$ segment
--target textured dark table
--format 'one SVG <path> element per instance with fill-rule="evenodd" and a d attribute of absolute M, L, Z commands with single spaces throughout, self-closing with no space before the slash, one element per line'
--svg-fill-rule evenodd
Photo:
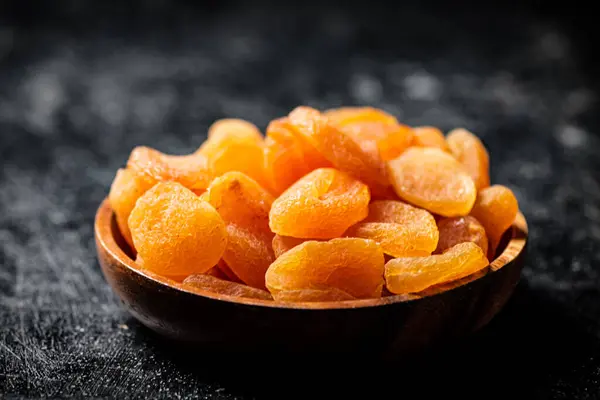
<path fill-rule="evenodd" d="M 597 48 L 588 25 L 559 10 L 543 13 L 521 7 L 408 7 L 397 12 L 372 2 L 368 9 L 301 8 L 292 12 L 279 5 L 267 13 L 262 6 L 239 8 L 212 5 L 199 10 L 178 2 L 139 2 L 136 12 L 124 6 L 97 10 L 84 2 L 62 1 L 41 7 L 17 1 L 0 19 L 0 361 L 0 398 L 78 397 L 125 398 L 311 398 L 362 395 L 443 394 L 519 395 L 525 398 L 597 399 L 600 393 L 600 161 L 598 83 L 589 54 Z M 531 227 L 529 255 L 523 280 L 508 306 L 486 329 L 464 342 L 405 364 L 383 366 L 353 359 L 343 366 L 330 359 L 317 359 L 309 366 L 257 356 L 197 354 L 174 346 L 145 329 L 124 312 L 105 282 L 95 258 L 92 221 L 97 207 L 106 194 L 116 169 L 122 165 L 132 147 L 143 143 L 174 154 L 192 151 L 200 144 L 210 123 L 216 118 L 233 116 L 249 119 L 264 128 L 269 120 L 282 115 L 298 104 L 326 107 L 347 104 L 366 104 L 382 107 L 409 124 L 433 124 L 445 129 L 463 125 L 481 136 L 491 152 L 493 181 L 513 187 Z"/>

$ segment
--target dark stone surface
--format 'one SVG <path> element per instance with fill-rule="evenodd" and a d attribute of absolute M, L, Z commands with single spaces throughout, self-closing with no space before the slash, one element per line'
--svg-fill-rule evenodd
<path fill-rule="evenodd" d="M 405 5 L 399 11 L 371 1 L 368 8 L 301 7 L 209 2 L 202 7 L 167 1 L 117 3 L 64 1 L 43 3 L 15 2 L 0 15 L 0 367 L 0 398 L 78 397 L 125 398 L 330 398 L 409 393 L 426 396 L 433 393 L 534 398 L 593 399 L 600 395 L 600 146 L 597 66 L 589 56 L 597 46 L 589 19 L 564 10 L 498 4 L 464 7 L 439 4 Z M 346 104 L 368 104 L 387 109 L 408 124 L 433 124 L 446 130 L 461 125 L 479 134 L 490 149 L 493 181 L 513 188 L 531 228 L 529 257 L 521 285 L 505 310 L 481 333 L 451 348 L 397 365 L 380 365 L 352 359 L 340 365 L 327 358 L 316 360 L 312 368 L 269 357 L 197 354 L 160 339 L 125 314 L 103 278 L 96 261 L 93 240 L 93 216 L 112 179 L 134 145 L 146 144 L 171 153 L 190 152 L 200 145 L 212 120 L 230 116 L 249 119 L 264 128 L 270 119 L 281 116 L 300 103 L 322 108 Z"/>

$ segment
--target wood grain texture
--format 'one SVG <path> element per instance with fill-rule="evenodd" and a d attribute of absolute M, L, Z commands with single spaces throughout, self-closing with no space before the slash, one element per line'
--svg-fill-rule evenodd
<path fill-rule="evenodd" d="M 501 308 L 509 298 L 520 278 L 528 229 L 524 217 L 520 214 L 506 234 L 507 242 L 490 265 L 488 273 L 472 281 L 462 280 L 445 286 L 439 293 L 417 296 L 391 296 L 378 299 L 344 301 L 340 302 L 282 303 L 265 300 L 239 298 L 206 291 L 191 292 L 172 281 L 140 271 L 132 259 L 117 226 L 108 200 L 104 200 L 98 210 L 95 222 L 96 243 L 99 261 L 106 278 L 127 309 L 142 323 L 159 333 L 169 337 L 207 347 L 234 348 L 245 351 L 258 348 L 306 353 L 317 349 L 351 354 L 355 351 L 368 353 L 372 352 L 386 358 L 401 356 L 430 345 L 464 336 L 486 324 Z"/>

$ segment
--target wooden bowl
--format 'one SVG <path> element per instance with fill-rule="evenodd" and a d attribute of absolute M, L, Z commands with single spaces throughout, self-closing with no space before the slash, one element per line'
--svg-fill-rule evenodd
<path fill-rule="evenodd" d="M 390 296 L 377 299 L 358 300 L 330 303 L 284 303 L 262 300 L 237 298 L 200 290 L 191 291 L 170 280 L 146 273 L 137 269 L 130 255 L 131 251 L 121 236 L 108 200 L 104 200 L 97 213 L 95 223 L 95 234 L 98 257 L 105 277 L 128 311 L 144 325 L 161 334 L 171 338 L 207 346 L 212 349 L 307 352 L 319 350 L 389 355 L 405 354 L 466 335 L 484 326 L 505 304 L 519 280 L 524 261 L 528 225 L 520 213 L 511 228 L 506 232 L 497 257 L 490 265 L 487 274 L 451 284 L 422 296 Z"/>

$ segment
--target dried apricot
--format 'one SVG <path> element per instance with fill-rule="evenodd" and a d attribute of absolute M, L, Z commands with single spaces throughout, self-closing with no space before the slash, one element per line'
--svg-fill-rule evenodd
<path fill-rule="evenodd" d="M 217 263 L 223 254 L 227 243 L 227 234 L 224 221 L 210 204 L 201 200 L 192 192 L 177 182 L 160 182 L 139 198 L 129 217 L 128 224 L 132 234 L 133 243 L 143 261 L 144 268 L 165 276 L 179 276 L 206 272 Z"/>
<path fill-rule="evenodd" d="M 413 127 L 413 135 L 412 146 L 421 147 L 432 147 L 437 148 L 450 153 L 450 149 L 441 130 L 435 127 L 429 126 L 423 126 L 419 127 Z"/>
<path fill-rule="evenodd" d="M 369 155 L 379 164 L 397 157 L 412 144 L 412 129 L 405 125 L 400 124 L 395 117 L 381 110 L 370 107 L 345 107 L 328 111 L 324 115 L 336 126 L 360 145 L 363 151 Z M 380 170 L 385 171 L 385 167 L 380 167 Z"/>
<path fill-rule="evenodd" d="M 343 125 L 347 125 L 355 123 L 368 122 L 381 122 L 389 124 L 397 124 L 398 120 L 392 115 L 380 109 L 366 106 L 360 106 L 356 107 L 343 107 L 327 110 L 322 114 L 334 122 Z"/>
<path fill-rule="evenodd" d="M 235 297 L 250 298 L 266 300 L 272 300 L 272 297 L 269 292 L 242 284 L 224 280 L 214 276 L 203 274 L 195 274 L 186 278 L 183 282 L 183 287 L 191 290 L 198 289 Z"/>
<path fill-rule="evenodd" d="M 281 118 L 271 122 L 267 128 L 267 136 L 265 140 L 264 151 L 265 173 L 270 185 L 273 190 L 273 193 L 280 194 L 300 178 L 315 169 L 330 166 L 330 163 L 320 156 L 316 149 L 308 149 L 309 153 L 314 153 L 313 155 L 307 154 L 303 146 L 300 138 L 292 131 L 286 118 Z"/>
<path fill-rule="evenodd" d="M 209 127 L 207 137 L 213 140 L 219 138 L 233 136 L 242 139 L 253 140 L 260 144 L 263 138 L 259 129 L 252 123 L 242 119 L 230 118 L 225 118 L 216 121 Z M 215 144 L 213 142 L 209 144 Z"/>
<path fill-rule="evenodd" d="M 282 254 L 289 250 L 306 241 L 310 239 L 303 239 L 285 236 L 278 235 L 276 234 L 272 241 L 272 246 L 275 256 L 278 257 Z"/>
<path fill-rule="evenodd" d="M 277 301 L 279 292 L 285 291 L 310 289 L 315 290 L 328 290 L 332 288 L 340 290 L 356 298 L 367 298 L 380 297 L 383 285 L 383 274 L 384 258 L 382 250 L 374 241 L 356 238 L 337 238 L 326 242 L 312 241 L 305 242 L 284 253 L 271 264 L 266 274 L 266 284 L 268 289 Z"/>
<path fill-rule="evenodd" d="M 490 186 L 489 165 L 489 155 L 485 147 L 479 138 L 464 128 L 455 129 L 448 133 L 446 140 L 454 157 L 464 166 L 472 178 L 478 190 L 480 190 Z"/>
<path fill-rule="evenodd" d="M 326 289 L 305 289 L 281 291 L 277 293 L 276 300 L 282 302 L 321 302 L 338 301 L 355 300 L 356 298 L 341 290 L 333 288 Z"/>
<path fill-rule="evenodd" d="M 272 231 L 280 235 L 301 238 L 329 239 L 341 236 L 349 227 L 367 216 L 370 196 L 368 187 L 364 184 L 345 173 L 331 168 L 322 168 L 311 172 L 296 182 L 274 201 L 269 216 L 269 225 Z"/>
<path fill-rule="evenodd" d="M 142 178 L 151 186 L 159 182 L 174 181 L 197 193 L 205 190 L 208 186 L 213 177 L 213 173 L 207 163 L 206 159 L 202 156 L 197 154 L 187 155 L 168 155 L 154 149 L 144 146 L 139 146 L 133 149 L 128 160 L 127 165 L 134 173 Z"/>
<path fill-rule="evenodd" d="M 396 192 L 401 199 L 432 212 L 446 217 L 467 215 L 471 211 L 477 195 L 476 187 L 472 179 L 460 163 L 452 156 L 437 148 L 429 148 L 411 147 L 396 159 L 388 162 L 388 168 L 392 184 Z"/>
<path fill-rule="evenodd" d="M 220 259 L 216 267 L 217 268 L 222 272 L 226 279 L 230 281 L 239 283 L 243 283 L 235 274 L 229 267 L 223 259 Z"/>
<path fill-rule="evenodd" d="M 346 232 L 346 236 L 371 239 L 379 243 L 384 253 L 395 257 L 412 256 L 426 256 L 431 254 L 438 244 L 438 229 L 432 215 L 428 212 L 399 201 L 374 201 L 369 206 L 369 214 L 367 218 L 353 226 Z"/>
<path fill-rule="evenodd" d="M 207 275 L 208 275 L 221 279 L 228 280 L 228 278 L 226 274 L 217 266 L 214 266 L 204 273 Z"/>
<path fill-rule="evenodd" d="M 420 292 L 432 286 L 443 283 L 460 279 L 477 272 L 488 266 L 489 262 L 481 248 L 473 242 L 464 242 L 454 246 L 442 254 L 423 257 L 410 257 L 396 258 L 387 262 L 385 266 L 385 277 L 386 285 L 389 291 L 396 294 L 404 294 Z"/>
<path fill-rule="evenodd" d="M 471 216 L 459 217 L 443 218 L 438 222 L 439 236 L 439 241 L 435 253 L 439 254 L 459 243 L 468 242 L 472 242 L 478 245 L 483 251 L 487 255 L 488 247 L 488 239 L 484 228 L 477 219 Z"/>
<path fill-rule="evenodd" d="M 133 243 L 130 230 L 128 224 L 128 219 L 131 212 L 135 206 L 137 199 L 153 186 L 143 179 L 142 179 L 130 170 L 126 169 L 119 169 L 116 174 L 111 186 L 108 198 L 112 209 L 115 214 L 117 224 L 123 237 L 129 245 L 133 248 Z"/>
<path fill-rule="evenodd" d="M 513 192 L 507 187 L 500 185 L 494 185 L 480 191 L 471 213 L 484 227 L 489 241 L 489 254 L 492 259 L 494 257 L 499 243 L 503 234 L 513 224 L 518 212 L 518 202 Z"/>
<path fill-rule="evenodd" d="M 317 110 L 309 107 L 298 107 L 289 114 L 290 122 L 299 133 L 310 143 L 336 168 L 345 172 L 368 185 L 374 194 L 385 193 L 390 184 L 387 178 L 387 173 L 383 165 L 379 163 L 370 155 L 361 149 L 360 145 L 348 135 L 344 133 Z"/>
<path fill-rule="evenodd" d="M 231 171 L 241 172 L 250 177 L 266 189 L 271 189 L 265 177 L 263 154 L 263 144 L 262 135 L 254 125 L 246 121 L 231 119 L 217 121 L 209 130 L 209 136 L 196 153 L 203 156 L 208 160 L 208 164 L 216 177 Z"/>
<path fill-rule="evenodd" d="M 228 244 L 223 256 L 223 260 L 236 276 L 248 285 L 258 288 L 264 288 L 264 275 L 271 262 L 275 259 L 271 245 L 274 234 L 269 230 L 269 211 L 274 198 L 254 180 L 240 172 L 228 172 L 212 182 L 208 190 L 208 202 L 214 206 L 226 223 L 228 236 Z"/>

